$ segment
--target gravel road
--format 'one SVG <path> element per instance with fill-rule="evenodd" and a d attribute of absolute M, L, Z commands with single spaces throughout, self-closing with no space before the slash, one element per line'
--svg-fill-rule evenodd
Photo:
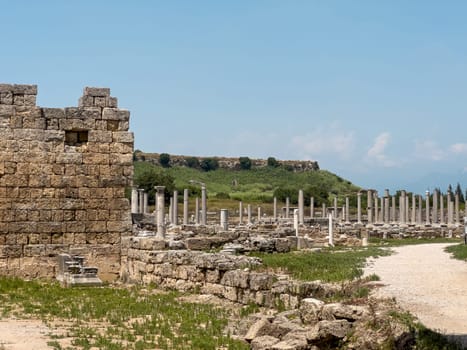
<path fill-rule="evenodd" d="M 374 274 L 379 276 L 384 286 L 374 290 L 375 296 L 388 297 L 395 297 L 396 301 L 405 309 L 417 316 L 424 325 L 443 334 L 452 335 L 459 341 L 467 346 L 467 263 L 452 258 L 443 249 L 450 244 L 423 244 L 398 247 L 394 248 L 395 254 L 370 260 L 365 270 L 365 275 Z"/>

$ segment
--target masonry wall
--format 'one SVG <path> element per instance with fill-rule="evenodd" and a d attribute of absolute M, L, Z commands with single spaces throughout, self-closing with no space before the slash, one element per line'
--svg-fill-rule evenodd
<path fill-rule="evenodd" d="M 55 256 L 61 252 L 84 255 L 88 266 L 98 266 L 101 279 L 110 280 L 117 278 L 120 269 L 121 237 L 131 233 L 129 202 L 125 197 L 125 187 L 131 186 L 133 171 L 132 159 L 133 145 L 133 134 L 129 131 L 129 111 L 117 108 L 117 99 L 110 96 L 110 89 L 86 87 L 77 107 L 59 108 L 44 108 L 36 106 L 37 86 L 0 84 L 0 275 L 12 275 L 24 277 L 54 277 L 57 265 Z"/>

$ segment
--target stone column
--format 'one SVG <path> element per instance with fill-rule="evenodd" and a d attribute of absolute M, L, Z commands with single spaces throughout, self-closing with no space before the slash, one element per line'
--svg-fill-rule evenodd
<path fill-rule="evenodd" d="M 456 192 L 455 195 L 455 222 L 456 224 L 460 224 L 459 204 L 459 197 L 460 197 L 458 192 Z"/>
<path fill-rule="evenodd" d="M 200 209 L 202 210 L 201 223 L 202 225 L 206 225 L 207 223 L 207 202 L 206 189 L 205 185 L 202 185 L 201 188 L 202 201 L 201 204 L 202 208 Z"/>
<path fill-rule="evenodd" d="M 138 189 L 138 213 L 144 213 L 144 189 Z"/>
<path fill-rule="evenodd" d="M 169 200 L 169 215 L 168 222 L 172 224 L 174 220 L 173 217 L 173 197 L 170 197 Z"/>
<path fill-rule="evenodd" d="M 149 212 L 148 207 L 148 193 L 145 191 L 143 194 L 143 208 L 142 212 L 145 214 L 147 214 Z"/>
<path fill-rule="evenodd" d="M 417 220 L 417 224 L 421 225 L 422 223 L 422 196 L 420 195 L 418 195 L 418 205 Z"/>
<path fill-rule="evenodd" d="M 333 214 L 334 218 L 337 219 L 338 217 L 338 213 L 337 200 L 337 196 L 334 197 L 333 205 L 334 203 Z"/>
<path fill-rule="evenodd" d="M 362 223 L 361 217 L 362 213 L 361 208 L 361 199 L 362 193 L 359 191 L 357 194 L 357 223 L 360 224 Z"/>
<path fill-rule="evenodd" d="M 374 222 L 377 223 L 379 222 L 378 207 L 379 198 L 377 192 L 375 191 L 373 195 L 374 195 Z"/>
<path fill-rule="evenodd" d="M 138 190 L 136 187 L 132 187 L 131 198 L 131 213 L 138 213 Z"/>
<path fill-rule="evenodd" d="M 221 209 L 220 212 L 220 224 L 222 228 L 224 231 L 228 231 L 228 225 L 229 227 L 228 218 L 228 210 L 226 209 Z"/>
<path fill-rule="evenodd" d="M 383 222 L 388 223 L 390 220 L 390 197 L 389 190 L 385 188 L 384 201 L 381 202 L 381 209 L 383 213 L 384 211 L 384 217 Z M 384 205 L 384 209 L 383 211 L 383 207 Z"/>
<path fill-rule="evenodd" d="M 243 223 L 243 204 L 241 200 L 239 203 L 239 224 L 242 225 Z"/>
<path fill-rule="evenodd" d="M 277 220 L 277 199 L 275 196 L 273 199 L 273 221 L 276 222 Z"/>
<path fill-rule="evenodd" d="M 425 219 L 426 225 L 430 225 L 430 193 L 427 189 L 426 194 L 425 203 L 426 201 L 425 207 L 426 211 L 425 215 L 426 221 Z"/>
<path fill-rule="evenodd" d="M 165 203 L 164 194 L 165 186 L 155 186 L 156 194 L 156 215 L 157 235 L 155 235 L 159 238 L 164 238 L 165 232 L 165 226 L 164 219 L 165 215 L 164 210 Z"/>
<path fill-rule="evenodd" d="M 440 195 L 440 203 L 439 201 L 440 207 L 440 224 L 445 224 L 444 204 L 444 196 L 441 192 Z"/>
<path fill-rule="evenodd" d="M 312 220 L 314 217 L 314 197 L 311 197 L 310 200 L 310 216 Z"/>
<path fill-rule="evenodd" d="M 184 225 L 188 225 L 188 211 L 189 197 L 189 193 L 188 189 L 184 189 L 183 210 L 183 223 Z"/>
<path fill-rule="evenodd" d="M 391 198 L 391 203 L 392 201 L 391 208 L 391 216 L 390 221 L 394 223 L 397 221 L 396 214 L 396 200 L 394 194 Z"/>
<path fill-rule="evenodd" d="M 350 223 L 350 210 L 349 197 L 345 197 L 345 223 L 351 224 Z"/>
<path fill-rule="evenodd" d="M 173 196 L 173 223 L 174 225 L 178 225 L 178 191 L 174 191 Z"/>
<path fill-rule="evenodd" d="M 438 222 L 438 191 L 436 188 L 433 192 L 433 197 L 432 216 L 432 222 L 433 224 L 437 224 Z"/>
<path fill-rule="evenodd" d="M 380 200 L 381 208 L 380 217 L 380 221 L 384 223 L 385 217 L 385 208 L 384 204 L 385 204 L 387 198 L 388 205 L 387 207 L 389 207 L 389 198 L 388 198 L 381 197 Z"/>
<path fill-rule="evenodd" d="M 286 209 L 285 218 L 287 219 L 289 218 L 290 202 L 290 201 L 289 197 L 286 197 L 286 207 L 285 211 Z"/>
<path fill-rule="evenodd" d="M 304 197 L 303 190 L 299 190 L 298 197 L 298 207 L 299 213 L 298 211 L 299 218 L 298 216 L 299 224 L 302 225 L 304 224 Z"/>
<path fill-rule="evenodd" d="M 411 223 L 414 224 L 416 223 L 416 198 L 415 194 L 412 193 L 412 204 L 411 219 Z"/>
<path fill-rule="evenodd" d="M 200 223 L 200 218 L 199 213 L 200 215 L 199 204 L 199 197 L 196 197 L 195 200 L 195 223 L 198 224 Z"/>
<path fill-rule="evenodd" d="M 368 190 L 367 193 L 367 216 L 368 224 L 374 223 L 373 222 L 373 192 L 370 190 Z"/>
<path fill-rule="evenodd" d="M 252 205 L 248 204 L 247 209 L 247 224 L 252 224 L 252 213 L 251 206 Z"/>
<path fill-rule="evenodd" d="M 262 208 L 260 207 L 259 206 L 257 210 L 258 216 L 258 225 L 261 221 L 262 217 Z"/>
<path fill-rule="evenodd" d="M 406 194 L 405 190 L 401 190 L 399 198 L 399 218 L 400 224 L 405 224 L 406 222 L 406 208 L 405 210 L 406 202 Z"/>
<path fill-rule="evenodd" d="M 326 205 L 324 202 L 322 205 L 322 218 L 326 218 Z"/>
<path fill-rule="evenodd" d="M 453 222 L 453 218 L 451 206 L 451 193 L 449 190 L 447 193 L 447 205 L 448 221 L 448 225 L 452 224 Z"/>
<path fill-rule="evenodd" d="M 410 207 L 409 198 L 407 194 L 405 197 L 406 200 L 405 205 L 405 212 L 406 222 L 409 222 L 409 209 Z"/>
<path fill-rule="evenodd" d="M 328 242 L 330 246 L 334 246 L 333 237 L 333 217 L 331 213 L 328 216 L 328 231 L 329 235 L 328 238 Z"/>

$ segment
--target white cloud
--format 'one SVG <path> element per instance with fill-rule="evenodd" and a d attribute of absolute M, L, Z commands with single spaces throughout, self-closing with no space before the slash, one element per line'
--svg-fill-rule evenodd
<path fill-rule="evenodd" d="M 293 151 L 309 159 L 318 160 L 324 156 L 335 155 L 342 159 L 349 159 L 355 147 L 355 139 L 353 131 L 343 130 L 336 124 L 332 124 L 326 127 L 320 127 L 303 135 L 294 136 L 291 141 L 291 147 Z"/>
<path fill-rule="evenodd" d="M 373 144 L 367 152 L 367 161 L 374 162 L 381 166 L 388 167 L 393 167 L 399 164 L 387 156 L 386 151 L 388 145 L 391 137 L 389 132 L 383 132 L 376 137 Z"/>
<path fill-rule="evenodd" d="M 467 143 L 454 143 L 456 144 L 452 144 L 449 149 L 452 153 L 459 154 L 467 154 Z"/>
<path fill-rule="evenodd" d="M 423 159 L 427 159 L 433 161 L 439 161 L 445 159 L 446 153 L 436 142 L 429 140 L 422 140 L 424 141 L 417 140 L 415 143 L 415 149 L 414 153 L 416 157 Z"/>

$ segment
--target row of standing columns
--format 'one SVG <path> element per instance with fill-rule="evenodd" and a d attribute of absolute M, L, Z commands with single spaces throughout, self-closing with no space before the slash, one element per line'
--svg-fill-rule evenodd
<path fill-rule="evenodd" d="M 436 189 L 432 196 L 432 204 L 430 208 L 430 193 L 426 191 L 424 217 L 422 217 L 423 207 L 423 198 L 419 195 L 412 195 L 411 203 L 406 191 L 401 191 L 398 200 L 398 208 L 396 204 L 396 196 L 389 196 L 389 191 L 385 190 L 383 197 L 379 197 L 376 191 L 367 189 L 367 216 L 366 220 L 368 224 L 396 223 L 401 224 L 460 224 L 459 195 L 455 195 L 453 200 L 450 191 L 446 196 L 447 207 L 445 212 L 444 205 L 444 196 Z M 148 213 L 148 195 L 144 190 L 133 188 L 131 200 L 132 213 Z M 165 215 L 164 210 L 165 200 L 164 196 L 165 186 L 156 186 L 156 207 L 155 211 L 158 225 L 158 232 L 163 232 Z M 206 225 L 207 211 L 206 188 L 203 183 L 201 187 L 201 211 L 198 197 L 195 198 L 195 213 L 194 220 L 196 224 Z M 350 202 L 349 197 L 345 197 L 345 204 L 342 208 L 340 219 L 338 215 L 337 197 L 335 197 L 331 214 L 335 220 L 341 220 L 341 222 L 350 223 Z M 170 198 L 168 221 L 178 226 L 178 192 L 174 191 L 173 197 Z M 298 209 L 297 218 L 300 225 L 304 224 L 304 191 L 298 190 Z M 189 195 L 188 189 L 184 189 L 183 196 L 183 224 L 187 225 L 189 221 L 188 206 Z M 357 212 L 356 223 L 362 223 L 362 192 L 357 192 Z M 273 221 L 278 220 L 277 198 L 273 198 Z M 239 202 L 239 223 L 244 224 L 244 210 L 243 203 Z M 290 206 L 290 200 L 286 197 L 284 218 L 289 220 Z M 315 211 L 314 198 L 310 197 L 310 217 L 315 219 Z M 252 224 L 252 206 L 247 204 L 247 223 Z M 325 204 L 322 204 L 322 218 L 326 218 L 327 213 Z M 258 221 L 262 219 L 262 208 L 258 207 Z M 221 211 L 221 217 L 228 221 L 228 213 Z"/>

